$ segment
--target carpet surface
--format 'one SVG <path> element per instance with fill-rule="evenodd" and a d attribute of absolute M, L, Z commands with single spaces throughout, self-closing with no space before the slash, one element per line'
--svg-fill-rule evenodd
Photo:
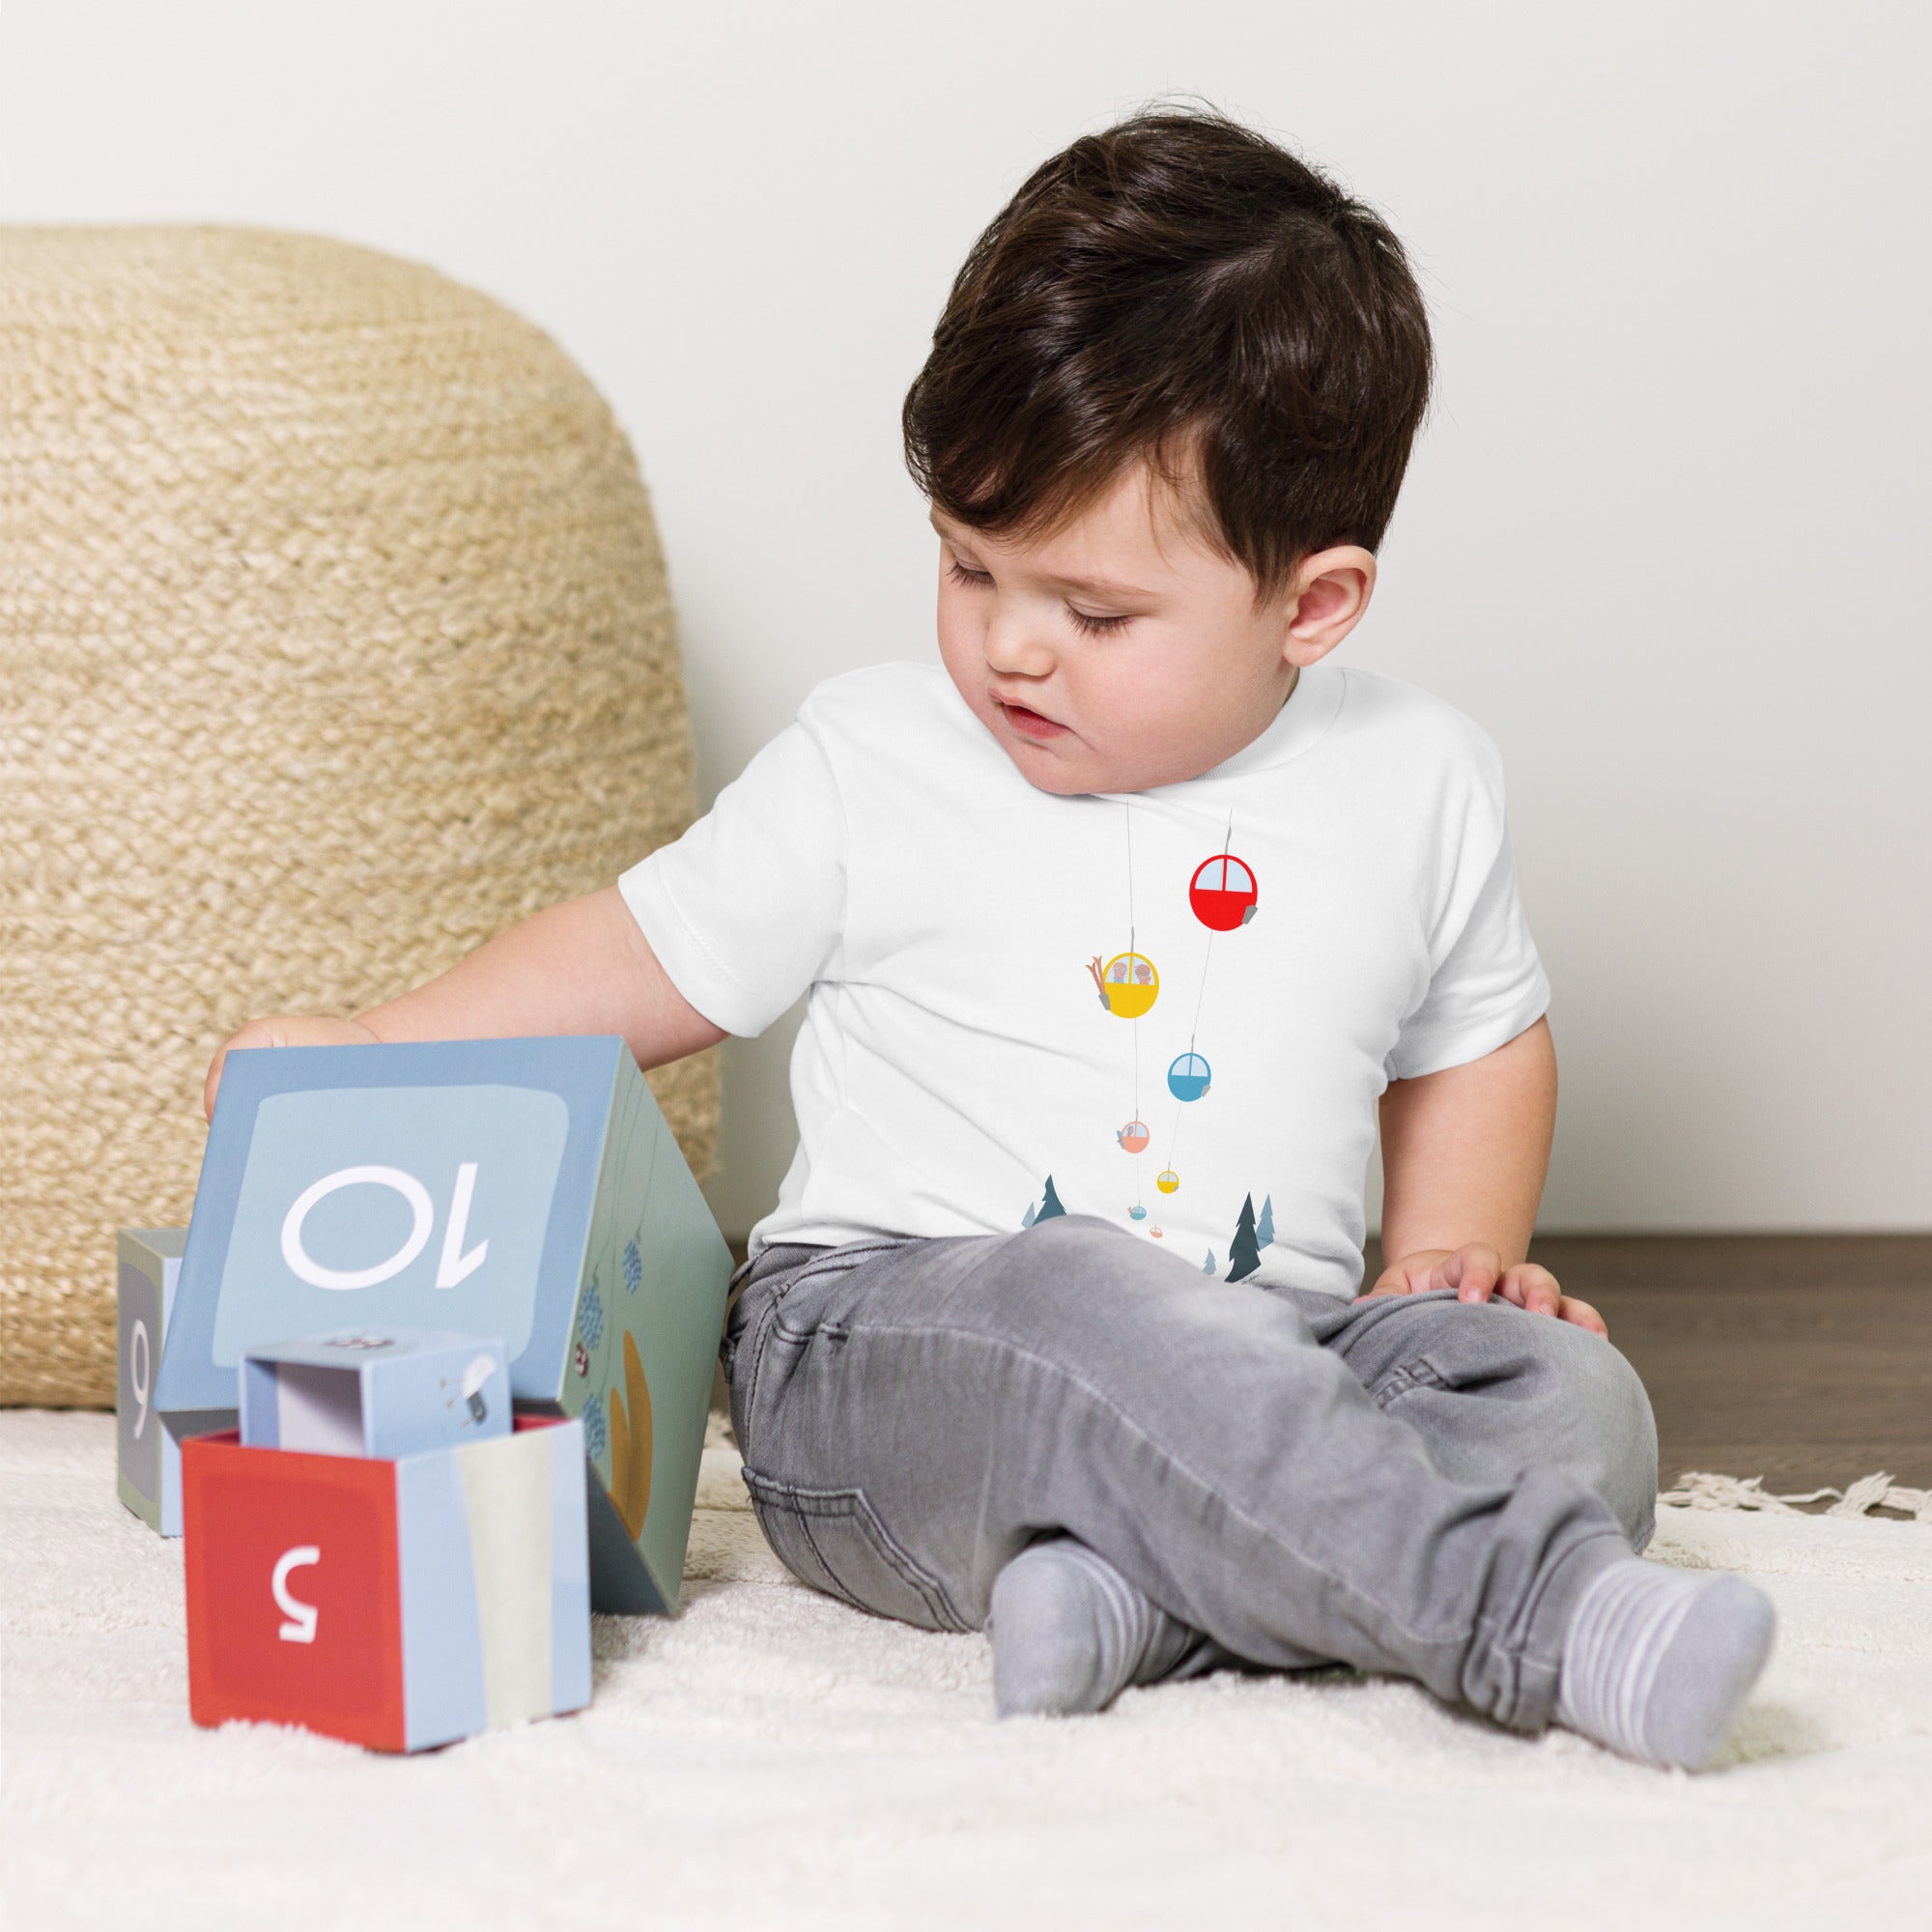
<path fill-rule="evenodd" d="M 1678 1566 L 1747 1571 L 1774 1594 L 1783 1621 L 1779 1652 L 1718 1768 L 1698 1777 L 1639 1769 L 1561 1732 L 1528 1743 L 1447 1711 L 1406 1684 L 1327 1672 L 1293 1678 L 1226 1676 L 1130 1693 L 1104 1718 L 994 1723 L 986 1644 L 871 1620 L 791 1582 L 758 1538 L 728 1448 L 708 1450 L 683 1613 L 674 1621 L 598 1619 L 595 1702 L 586 1712 L 405 1760 L 270 1726 L 199 1731 L 187 1719 L 181 1547 L 156 1538 L 114 1499 L 112 1417 L 16 1410 L 0 1415 L 0 1561 L 4 1561 L 4 1914 L 15 1927 L 220 1928 L 705 1928 L 1353 1927 L 1920 1926 L 1932 1921 L 1932 1527 L 1913 1521 L 1666 1509 L 1652 1553 Z"/>

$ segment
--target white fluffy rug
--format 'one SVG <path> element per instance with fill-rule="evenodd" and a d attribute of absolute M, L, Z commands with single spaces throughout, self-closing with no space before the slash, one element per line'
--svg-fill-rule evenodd
<path fill-rule="evenodd" d="M 994 1723 L 985 1643 L 870 1620 L 790 1582 L 758 1540 L 727 1448 L 709 1450 L 684 1612 L 676 1621 L 599 1620 L 595 1703 L 580 1715 L 404 1760 L 273 1727 L 198 1731 L 187 1719 L 180 1545 L 159 1542 L 114 1499 L 111 1417 L 0 1413 L 0 1551 L 5 1564 L 4 1747 L 7 1923 L 29 1928 L 731 1928 L 1335 1927 L 1924 1926 L 1932 1923 L 1932 1527 L 1919 1522 L 1667 1509 L 1653 1551 L 1668 1563 L 1748 1571 L 1776 1596 L 1783 1620 L 1782 1647 L 1720 1768 L 1696 1778 L 1635 1768 L 1559 1732 L 1527 1743 L 1446 1711 L 1396 1681 L 1225 1677 L 1133 1693 L 1102 1719 Z"/>

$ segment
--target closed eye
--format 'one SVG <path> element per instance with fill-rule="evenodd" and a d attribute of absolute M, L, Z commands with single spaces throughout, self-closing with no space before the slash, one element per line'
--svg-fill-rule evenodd
<path fill-rule="evenodd" d="M 953 582 L 967 587 L 983 587 L 993 582 L 989 572 L 969 569 L 954 558 L 950 564 L 948 573 Z"/>
<path fill-rule="evenodd" d="M 1077 629 L 1089 635 L 1103 635 L 1121 631 L 1132 621 L 1131 613 L 1097 615 L 1083 611 L 1069 604 L 1067 610 Z"/>

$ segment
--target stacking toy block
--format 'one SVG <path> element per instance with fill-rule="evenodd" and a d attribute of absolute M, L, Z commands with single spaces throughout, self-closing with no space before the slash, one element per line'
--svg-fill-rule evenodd
<path fill-rule="evenodd" d="M 399 1332 L 359 1332 L 243 1352 L 240 1382 L 240 1435 L 242 1446 L 390 1460 L 510 1433 L 509 1380 L 501 1342 L 452 1334 Z"/>
<path fill-rule="evenodd" d="M 156 1405 L 156 1383 L 166 1327 L 174 1301 L 186 1230 L 121 1230 L 117 1238 L 118 1283 L 117 1389 L 118 1493 L 125 1504 L 163 1536 L 181 1535 L 180 1435 L 221 1427 L 222 1413 L 163 1416 Z"/>
<path fill-rule="evenodd" d="M 586 1705 L 591 1691 L 584 1457 L 581 1423 L 525 1417 L 511 1434 L 394 1461 L 243 1447 L 234 1432 L 193 1438 L 183 1453 L 190 1711 L 204 1726 L 238 1719 L 291 1723 L 384 1750 L 414 1750 Z"/>
<path fill-rule="evenodd" d="M 501 1337 L 512 1396 L 522 1411 L 581 1418 L 588 1460 L 591 1588 L 599 1610 L 668 1612 L 677 1605 L 731 1258 L 627 1046 L 612 1037 L 244 1050 L 227 1057 L 156 1388 L 162 1415 L 225 1410 L 233 1427 L 242 1356 L 295 1337 L 412 1329 Z"/>

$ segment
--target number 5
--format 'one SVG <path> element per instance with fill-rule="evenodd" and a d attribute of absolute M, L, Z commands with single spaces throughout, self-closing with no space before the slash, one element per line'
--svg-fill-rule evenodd
<path fill-rule="evenodd" d="M 282 1640 L 306 1643 L 316 1641 L 319 1606 L 297 1600 L 289 1591 L 288 1580 L 291 1571 L 319 1563 L 321 1551 L 317 1546 L 299 1546 L 285 1551 L 274 1566 L 271 1583 L 275 1603 L 288 1618 L 280 1627 L 278 1634 Z"/>

